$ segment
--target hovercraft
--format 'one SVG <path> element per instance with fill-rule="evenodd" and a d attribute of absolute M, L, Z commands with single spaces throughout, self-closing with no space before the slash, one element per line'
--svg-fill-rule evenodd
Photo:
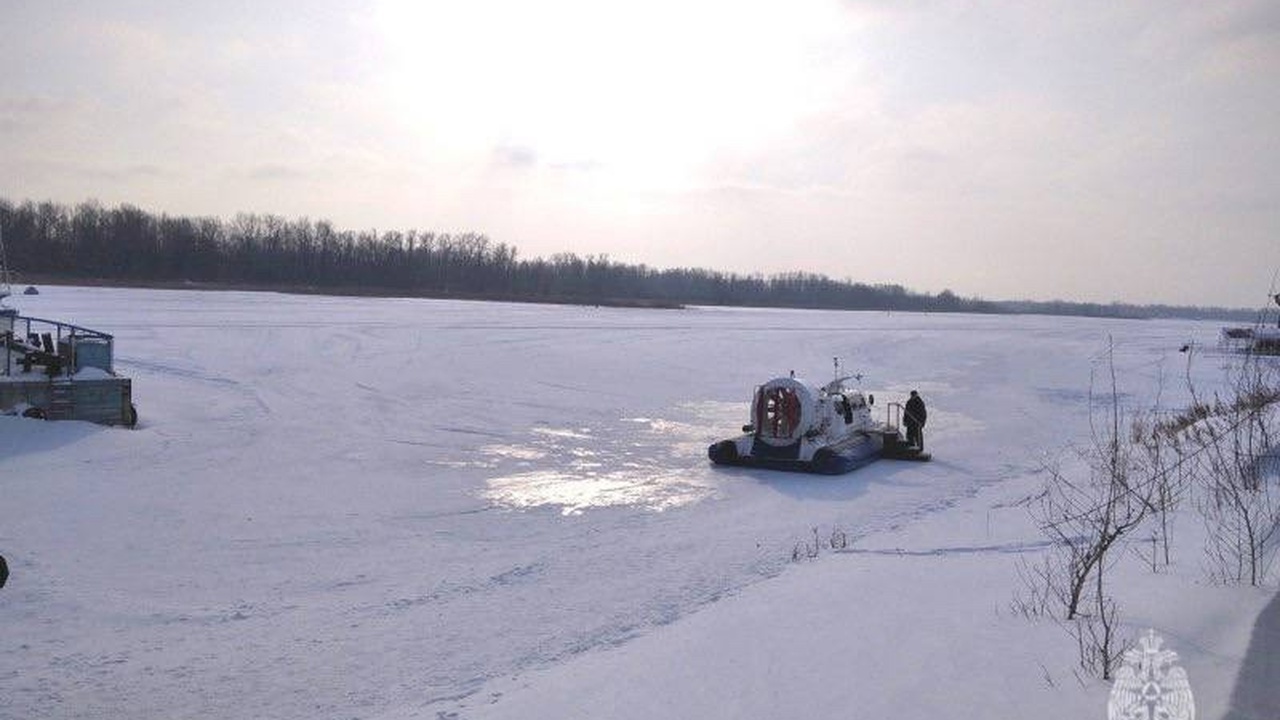
<path fill-rule="evenodd" d="M 812 386 L 791 376 L 772 379 L 755 389 L 751 407 L 751 423 L 743 427 L 743 435 L 713 443 L 708 449 L 708 457 L 714 464 L 765 468 L 826 474 L 842 474 L 883 458 L 922 461 L 930 459 L 929 454 L 906 442 L 899 429 L 903 406 L 891 402 L 886 409 L 886 423 L 873 420 L 871 408 L 875 400 L 850 383 L 856 376 L 839 377 L 822 387 Z"/>

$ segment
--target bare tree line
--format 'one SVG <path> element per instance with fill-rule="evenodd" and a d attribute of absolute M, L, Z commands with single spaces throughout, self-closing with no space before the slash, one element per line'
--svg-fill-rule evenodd
<path fill-rule="evenodd" d="M 812 273 L 743 274 L 695 268 L 661 269 L 613 261 L 606 255 L 555 254 L 548 258 L 522 259 L 515 247 L 474 232 L 445 233 L 419 230 L 343 230 L 326 220 L 286 219 L 275 215 L 241 214 L 228 220 L 152 213 L 127 204 L 109 208 L 92 201 L 70 206 L 49 202 L 11 202 L 0 198 L 0 227 L 10 251 L 10 268 L 31 277 L 95 280 L 123 283 L 199 283 L 299 290 L 382 293 L 465 298 L 652 305 L 703 304 L 837 309 L 999 313 L 1035 313 L 1105 317 L 1214 317 L 1250 320 L 1254 312 L 1223 309 L 1047 301 L 991 301 L 961 297 L 947 289 L 935 294 L 914 292 L 896 284 L 869 284 Z"/>
<path fill-rule="evenodd" d="M 126 204 L 111 208 L 90 201 L 71 207 L 49 202 L 14 204 L 0 199 L 0 220 L 13 268 L 28 275 L 144 282 L 164 281 L 392 291 L 435 296 L 587 302 L 621 301 L 642 304 L 718 304 L 822 308 L 990 312 L 993 305 L 945 291 L 934 295 L 911 292 L 897 285 L 870 285 L 808 273 L 745 275 L 700 269 L 661 269 L 612 261 L 606 256 L 580 256 L 564 252 L 547 258 L 520 259 L 516 248 L 478 233 L 441 233 L 426 231 L 339 230 L 326 220 L 286 219 L 274 215 L 240 214 L 227 221 L 216 218 L 157 215 Z"/>

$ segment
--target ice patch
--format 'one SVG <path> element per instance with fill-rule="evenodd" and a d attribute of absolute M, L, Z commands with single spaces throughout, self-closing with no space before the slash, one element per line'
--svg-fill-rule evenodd
<path fill-rule="evenodd" d="M 555 428 L 539 427 L 532 431 L 536 434 L 557 438 L 574 439 L 586 440 L 591 438 L 591 430 L 588 428 L 570 429 L 566 428 Z"/>
<path fill-rule="evenodd" d="M 482 497 L 501 506 L 522 509 L 543 506 L 558 506 L 565 515 L 581 513 L 590 508 L 629 506 L 656 512 L 697 502 L 711 494 L 714 489 L 688 480 L 693 475 L 678 468 L 703 462 L 707 440 L 705 423 L 646 417 L 620 418 L 615 425 L 603 425 L 592 430 L 542 427 L 532 428 L 528 445 L 514 444 L 488 447 L 483 450 L 498 463 L 513 460 L 526 467 L 532 459 L 549 466 L 536 471 L 510 472 L 488 480 Z M 681 405 L 677 410 L 697 413 L 698 408 Z"/>
<path fill-rule="evenodd" d="M 491 468 L 495 467 L 495 463 L 482 460 L 461 460 L 435 459 L 433 460 L 425 460 L 426 464 L 447 468 L 462 469 L 485 468 Z"/>
<path fill-rule="evenodd" d="M 537 471 L 492 479 L 484 496 L 492 501 L 513 508 L 530 508 L 542 506 L 559 506 L 563 515 L 577 515 L 588 509 L 622 506 L 636 506 L 657 512 L 697 502 L 711 493 L 710 488 L 693 485 L 672 474 L 651 475 L 651 471 L 627 469 L 608 472 L 589 471 L 579 477 L 552 471 Z"/>
<path fill-rule="evenodd" d="M 513 445 L 488 445 L 480 448 L 480 453 L 500 459 L 524 461 L 534 461 L 543 459 L 547 457 L 547 452 L 541 449 L 527 446 Z"/>

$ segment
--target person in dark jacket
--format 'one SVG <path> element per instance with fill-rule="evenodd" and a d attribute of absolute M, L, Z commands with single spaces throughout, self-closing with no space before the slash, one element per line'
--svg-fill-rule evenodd
<path fill-rule="evenodd" d="M 916 390 L 911 390 L 910 397 L 905 404 L 904 419 L 907 435 L 907 443 L 923 451 L 923 431 L 927 418 L 927 412 L 924 402 Z"/>

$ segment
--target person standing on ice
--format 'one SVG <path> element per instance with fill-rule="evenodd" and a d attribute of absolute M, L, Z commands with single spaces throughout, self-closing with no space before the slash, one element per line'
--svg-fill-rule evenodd
<path fill-rule="evenodd" d="M 906 427 L 907 443 L 923 451 L 923 428 L 927 419 L 927 412 L 924 402 L 916 390 L 911 390 L 910 396 L 905 405 L 904 416 L 904 423 Z"/>

